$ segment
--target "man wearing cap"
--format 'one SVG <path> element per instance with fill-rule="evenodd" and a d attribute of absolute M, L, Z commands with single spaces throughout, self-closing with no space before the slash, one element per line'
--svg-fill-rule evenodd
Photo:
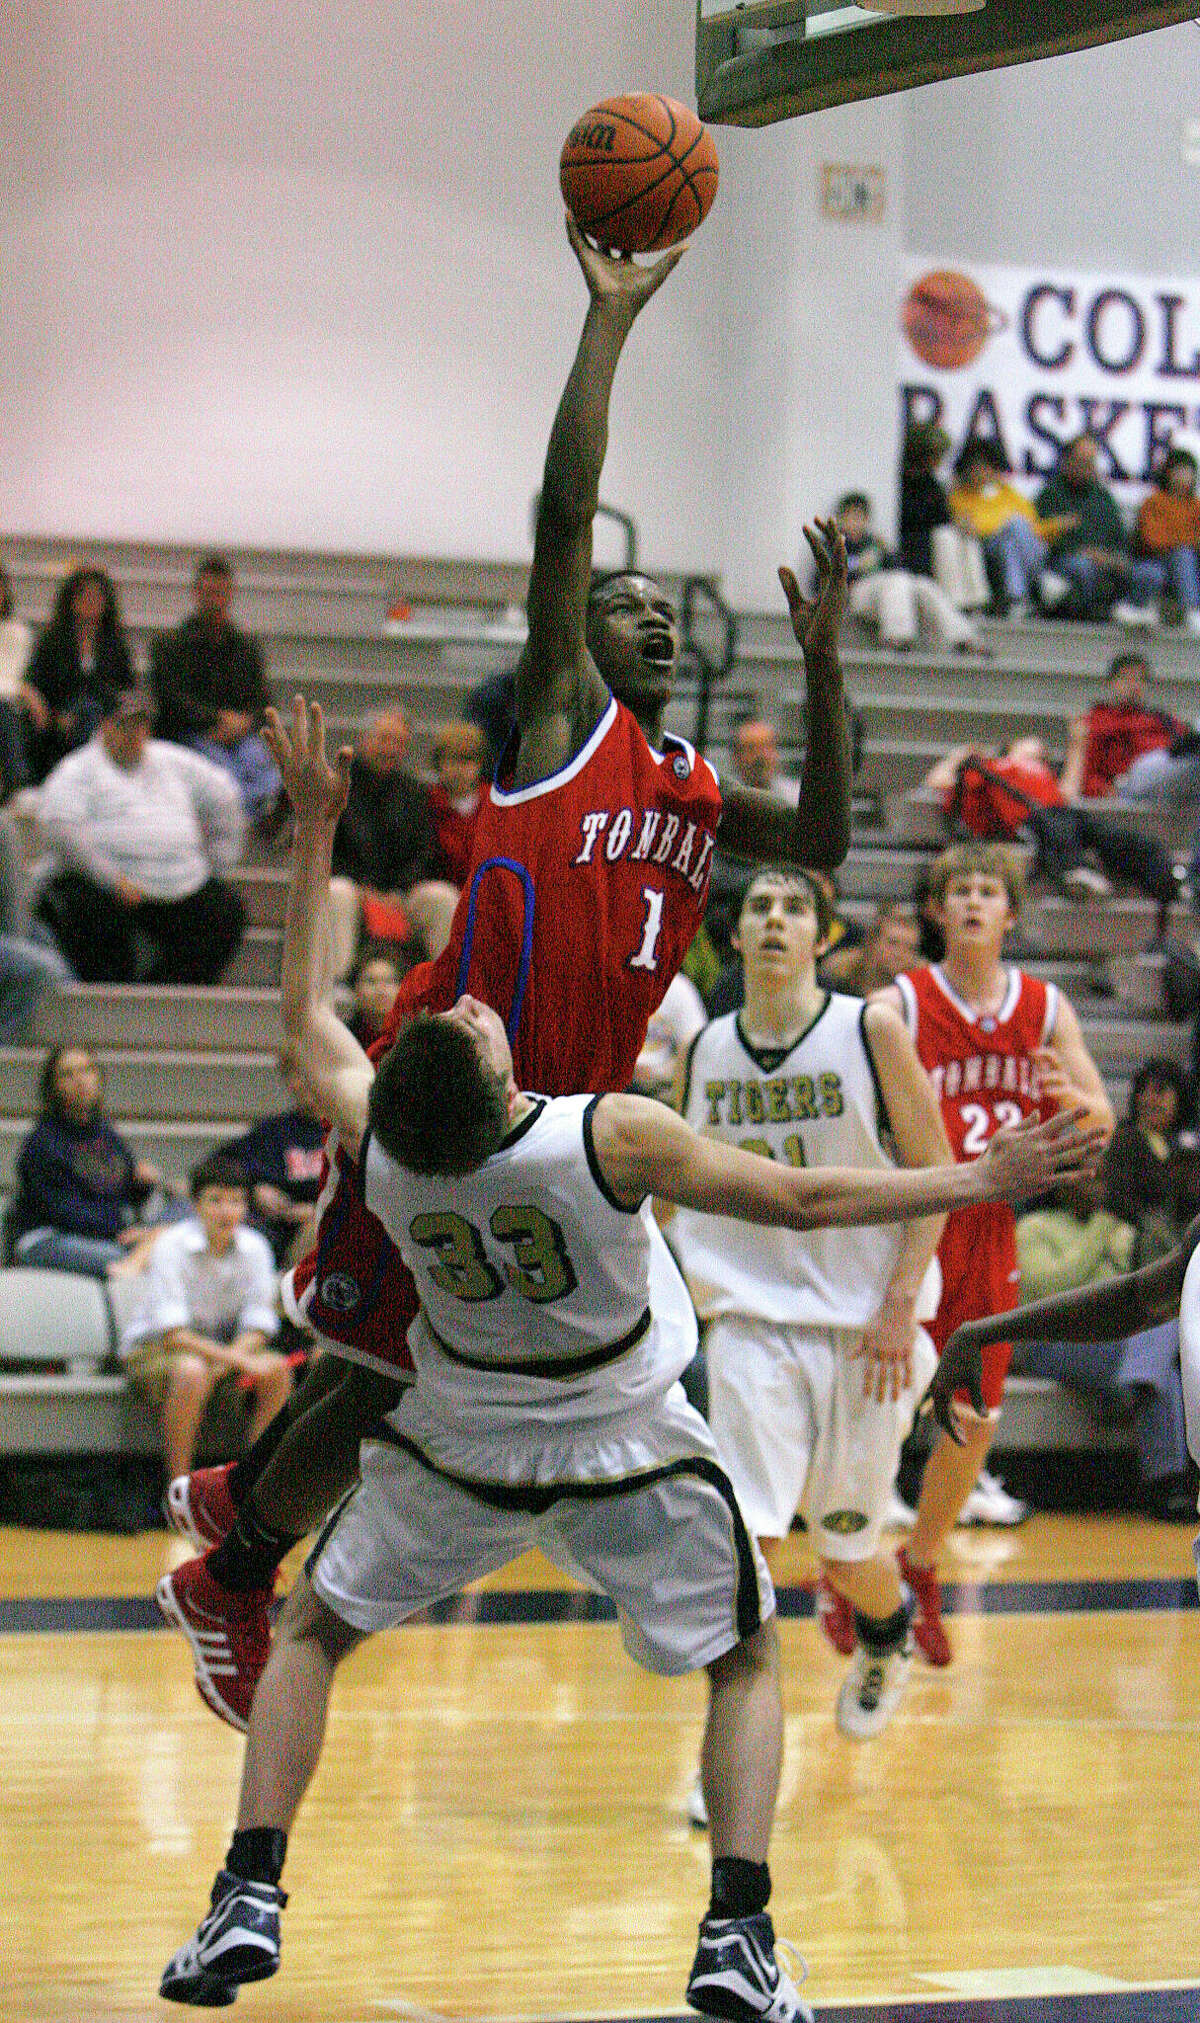
<path fill-rule="evenodd" d="M 240 899 L 219 874 L 233 868 L 242 853 L 245 821 L 238 789 L 226 772 L 200 755 L 152 738 L 155 701 L 140 690 L 121 693 L 92 739 L 53 769 L 41 792 L 37 820 L 55 866 L 41 906 L 77 975 L 84 981 L 210 983 L 218 979 L 242 940 L 246 916 Z"/>

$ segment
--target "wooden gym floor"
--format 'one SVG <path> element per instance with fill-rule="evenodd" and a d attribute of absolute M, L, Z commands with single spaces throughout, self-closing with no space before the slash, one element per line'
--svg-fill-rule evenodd
<path fill-rule="evenodd" d="M 952 1546 L 955 1666 L 941 1675 L 920 1666 L 896 1723 L 875 1743 L 854 1747 L 837 1736 L 831 1711 L 842 1668 L 812 1623 L 805 1541 L 791 1540 L 779 1565 L 787 1724 L 784 1784 L 773 1849 L 775 1925 L 809 1961 L 809 1997 L 838 2023 L 1177 2023 L 1200 2016 L 1200 1624 L 1188 1527 L 1043 1515 L 1016 1532 L 958 1532 Z M 694 1772 L 704 1696 L 700 1681 L 652 1681 L 624 1658 L 615 1626 L 542 1562 L 528 1559 L 436 1621 L 406 1627 L 357 1653 L 336 1689 L 324 1762 L 292 1839 L 281 1973 L 239 1997 L 238 2014 L 293 2023 L 677 2017 L 707 1881 L 707 1842 L 683 1823 L 681 1804 Z M 185 1647 L 158 1627 L 146 1597 L 175 1547 L 159 1533 L 128 1540 L 0 1531 L 0 1958 L 0 2017 L 19 2023 L 124 2023 L 182 2015 L 155 1995 L 163 1962 L 195 1926 L 228 1837 L 242 1745 L 194 1696 Z"/>

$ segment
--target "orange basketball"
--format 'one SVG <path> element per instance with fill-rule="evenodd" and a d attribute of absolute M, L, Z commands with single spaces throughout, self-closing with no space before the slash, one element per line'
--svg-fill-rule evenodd
<path fill-rule="evenodd" d="M 1003 313 L 993 308 L 973 278 L 953 270 L 933 270 L 922 275 L 913 283 L 903 306 L 901 323 L 913 348 L 923 361 L 936 369 L 951 370 L 963 368 L 977 357 L 990 335 L 1005 325 Z"/>
<path fill-rule="evenodd" d="M 607 248 L 628 254 L 666 249 L 692 233 L 707 215 L 717 189 L 718 161 L 713 138 L 692 110 L 662 95 L 644 93 L 613 97 L 591 108 L 573 125 L 560 158 L 560 184 L 567 206 L 583 231 Z"/>

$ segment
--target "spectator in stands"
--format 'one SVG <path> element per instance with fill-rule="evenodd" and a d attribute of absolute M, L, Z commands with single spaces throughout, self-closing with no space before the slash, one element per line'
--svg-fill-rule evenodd
<path fill-rule="evenodd" d="M 53 1047 L 45 1057 L 39 1082 L 39 1119 L 18 1154 L 16 1192 L 9 1225 L 16 1263 L 104 1278 L 125 1265 L 134 1270 L 143 1259 L 159 1225 L 174 1213 L 170 1197 L 164 1194 L 156 1168 L 137 1159 L 104 1110 L 101 1072 L 89 1049 L 69 1043 Z"/>
<path fill-rule="evenodd" d="M 64 755 L 87 742 L 119 694 L 135 685 L 134 661 L 121 620 L 115 586 L 106 572 L 89 566 L 73 571 L 60 586 L 49 621 L 38 642 L 29 665 L 24 700 L 33 722 L 33 769 L 36 780 L 42 780 Z"/>
<path fill-rule="evenodd" d="M 1200 1156 L 1194 1132 L 1193 1095 L 1187 1075 L 1174 1061 L 1156 1057 L 1142 1063 L 1132 1082 L 1127 1111 L 1113 1133 L 1104 1164 L 1105 1204 L 1114 1215 L 1133 1225 L 1137 1233 L 1133 1259 L 1135 1268 L 1155 1261 L 1173 1248 L 1200 1207 Z"/>
<path fill-rule="evenodd" d="M 956 747 L 933 766 L 923 783 L 926 790 L 939 795 L 949 822 L 973 836 L 989 840 L 1027 839 L 1035 849 L 1034 872 L 1076 898 L 1105 897 L 1112 891 L 1109 879 L 1132 885 L 1159 903 L 1159 935 L 1165 932 L 1167 907 L 1187 896 L 1186 883 L 1159 842 L 1067 802 L 1059 782 L 1048 763 L 1044 743 L 1039 737 L 1016 738 L 999 757 L 982 748 Z M 1100 871 L 1085 861 L 1090 853 L 1099 860 Z"/>
<path fill-rule="evenodd" d="M 1195 1519 L 1195 1496 L 1188 1492 L 1177 1321 L 1173 1320 L 1117 1342 L 1084 1343 L 1052 1341 L 1017 1343 L 1013 1369 L 1025 1376 L 1049 1378 L 1075 1393 L 1104 1426 L 1132 1425 L 1150 1510 L 1162 1518 Z M 1138 1232 L 1103 1206 L 1100 1180 L 1092 1178 L 1060 1187 L 1046 1203 L 1017 1221 L 1021 1305 L 1085 1288 L 1126 1273 L 1132 1264 Z"/>
<path fill-rule="evenodd" d="M 476 723 L 460 720 L 440 724 L 433 736 L 432 751 L 436 777 L 429 793 L 441 874 L 459 891 L 467 883 L 474 833 L 483 795 L 482 772 L 485 744 L 482 728 Z"/>
<path fill-rule="evenodd" d="M 657 1010 L 651 1014 L 644 1043 L 635 1066 L 633 1086 L 638 1092 L 669 1102 L 677 1070 L 695 1038 L 708 1022 L 708 1013 L 700 993 L 689 977 L 680 970 L 672 980 Z"/>
<path fill-rule="evenodd" d="M 232 567 L 224 556 L 212 553 L 201 560 L 193 578 L 194 609 L 177 627 L 154 642 L 150 678 L 159 708 L 158 727 L 160 738 L 187 745 L 227 771 L 236 781 L 248 818 L 270 832 L 274 824 L 281 785 L 279 772 L 260 734 L 269 697 L 261 648 L 254 637 L 237 626 L 228 615 L 236 586 Z"/>
<path fill-rule="evenodd" d="M 218 979 L 240 943 L 246 922 L 242 901 L 218 873 L 232 869 L 240 855 L 245 825 L 239 796 L 228 774 L 200 755 L 151 738 L 155 704 L 145 693 L 124 691 L 88 744 L 59 763 L 41 791 L 39 825 L 56 867 L 42 900 L 43 911 L 77 975 L 86 981 L 210 983 Z"/>
<path fill-rule="evenodd" d="M 294 1051 L 285 1045 L 278 1058 L 279 1073 L 292 1098 L 289 1107 L 260 1119 L 246 1134 L 224 1148 L 224 1154 L 242 1168 L 249 1184 L 251 1220 L 271 1244 L 276 1264 L 282 1269 L 300 1234 L 310 1226 L 326 1168 L 323 1148 L 327 1130 L 308 1083 L 299 1068 Z"/>
<path fill-rule="evenodd" d="M 417 941 L 420 955 L 435 959 L 445 947 L 458 893 L 448 881 L 440 877 L 437 842 L 429 788 L 404 765 L 410 734 L 409 719 L 398 705 L 377 713 L 364 727 L 352 762 L 349 798 L 334 838 L 332 895 L 335 975 L 343 977 L 350 968 L 361 933 L 374 942 L 404 945 Z"/>
<path fill-rule="evenodd" d="M 1099 447 L 1094 437 L 1084 432 L 1062 446 L 1057 470 L 1037 494 L 1036 511 L 1043 523 L 1059 525 L 1060 531 L 1051 539 L 1047 564 L 1037 579 L 1038 598 L 1043 611 L 1065 618 L 1103 622 L 1111 615 L 1120 624 L 1153 626 L 1157 621 L 1156 597 L 1162 575 L 1156 566 L 1131 555 L 1127 530 L 1113 493 L 1097 478 Z"/>
<path fill-rule="evenodd" d="M 1197 497 L 1197 463 L 1195 457 L 1183 447 L 1170 448 L 1159 469 L 1155 486 L 1140 507 L 1136 529 L 1142 550 L 1159 571 L 1178 604 L 1184 626 L 1193 634 L 1200 634 L 1200 501 Z"/>
<path fill-rule="evenodd" d="M 965 444 L 954 465 L 956 481 L 950 493 L 950 509 L 957 525 L 980 540 L 999 609 L 1018 620 L 1031 612 L 1034 584 L 1048 562 L 1050 541 L 1071 530 L 1071 515 L 1044 521 L 1033 506 L 1005 477 L 1010 468 L 1004 454 L 995 443 L 973 438 Z"/>
<path fill-rule="evenodd" d="M 26 680 L 33 644 L 31 628 L 15 614 L 10 582 L 4 567 L 0 563 L 0 801 L 29 784 L 31 777 L 30 741 L 36 718 L 44 716 L 45 706 Z"/>
<path fill-rule="evenodd" d="M 913 574 L 892 555 L 871 525 L 871 502 L 864 492 L 849 492 L 839 500 L 833 515 L 845 541 L 849 580 L 848 603 L 851 614 L 878 630 L 882 646 L 905 652 L 916 645 L 920 621 L 925 620 L 937 646 L 990 657 L 991 649 L 980 640 L 975 626 L 928 576 Z"/>
<path fill-rule="evenodd" d="M 346 1023 L 353 1036 L 364 1049 L 369 1049 L 382 1035 L 400 984 L 400 972 L 395 954 L 387 947 L 368 944 L 361 952 L 351 976 L 355 1004 Z"/>
<path fill-rule="evenodd" d="M 861 944 L 839 946 L 823 959 L 819 968 L 820 981 L 836 991 L 864 998 L 894 982 L 897 975 L 914 967 L 922 960 L 918 919 L 912 903 L 891 900 L 877 906 Z"/>
<path fill-rule="evenodd" d="M 1200 793 L 1200 738 L 1184 721 L 1152 705 L 1148 695 L 1154 672 L 1143 654 L 1126 651 L 1114 657 L 1105 676 L 1103 693 L 1083 718 L 1072 722 L 1061 784 L 1067 799 L 1114 797 L 1131 801 L 1162 799 L 1176 802 Z M 1186 747 L 1194 742 L 1197 754 L 1189 756 Z"/>
<path fill-rule="evenodd" d="M 33 922 L 19 844 L 11 815 L 0 810 L 0 1043 L 6 1043 L 24 1033 L 37 1005 L 46 994 L 57 989 L 70 980 L 71 973 L 64 959 L 42 930 Z"/>
<path fill-rule="evenodd" d="M 465 717 L 477 724 L 483 733 L 484 745 L 481 770 L 484 777 L 489 780 L 493 778 L 509 739 L 516 728 L 515 669 L 508 668 L 485 676 L 468 695 L 464 708 Z"/>
<path fill-rule="evenodd" d="M 919 863 L 914 877 L 912 901 L 918 928 L 920 962 L 926 965 L 940 963 L 945 955 L 945 936 L 941 922 L 940 895 L 935 889 L 935 875 L 937 860 L 927 856 Z"/>
<path fill-rule="evenodd" d="M 932 578 L 959 611 L 971 613 L 984 611 L 991 599 L 981 544 L 976 536 L 955 522 L 951 514 L 948 495 L 936 472 L 950 450 L 950 437 L 937 423 L 910 423 L 902 448 L 899 494 L 900 561 L 914 574 Z"/>
<path fill-rule="evenodd" d="M 734 772 L 744 784 L 769 793 L 792 804 L 799 790 L 799 781 L 781 772 L 777 735 L 774 725 L 766 718 L 757 717 L 743 720 L 735 727 L 731 741 L 730 752 Z"/>
<path fill-rule="evenodd" d="M 216 1154 L 196 1167 L 190 1184 L 194 1214 L 157 1237 L 140 1280 L 138 1305 L 119 1346 L 131 1383 L 161 1413 L 168 1478 L 189 1472 L 203 1412 L 218 1385 L 236 1382 L 254 1399 L 248 1438 L 256 1439 L 288 1400 L 292 1375 L 285 1359 L 266 1346 L 278 1332 L 274 1263 L 265 1237 L 246 1226 L 248 1191 L 244 1171 L 229 1159 Z"/>

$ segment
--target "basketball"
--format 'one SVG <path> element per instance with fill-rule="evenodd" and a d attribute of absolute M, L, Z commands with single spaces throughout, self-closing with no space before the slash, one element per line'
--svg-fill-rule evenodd
<path fill-rule="evenodd" d="M 629 254 L 664 250 L 690 235 L 707 216 L 717 189 L 718 157 L 712 137 L 692 110 L 662 95 L 644 93 L 612 97 L 589 109 L 572 127 L 560 156 L 560 184 L 566 204 L 581 230 L 607 249 Z"/>
<path fill-rule="evenodd" d="M 911 287 L 902 309 L 902 324 L 911 346 L 925 363 L 939 370 L 961 369 L 977 357 L 991 335 L 1005 326 L 1004 313 L 993 307 L 970 276 L 951 270 L 935 270 L 922 275 Z"/>

